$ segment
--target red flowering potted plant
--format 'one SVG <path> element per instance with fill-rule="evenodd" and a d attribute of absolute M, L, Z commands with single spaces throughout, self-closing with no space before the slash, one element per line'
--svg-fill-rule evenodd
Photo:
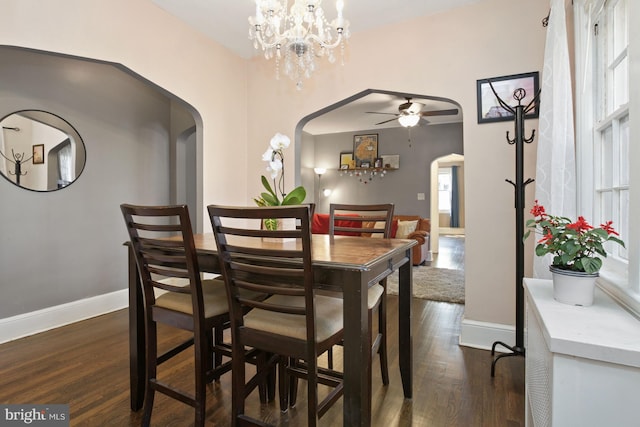
<path fill-rule="evenodd" d="M 536 255 L 541 256 L 552 253 L 553 257 L 550 269 L 554 279 L 554 297 L 561 302 L 577 305 L 591 305 L 593 300 L 593 287 L 599 271 L 602 266 L 602 258 L 608 256 L 603 245 L 607 242 L 614 242 L 624 247 L 624 243 L 612 226 L 612 222 L 608 221 L 598 227 L 593 227 L 581 216 L 575 221 L 565 217 L 555 216 L 547 214 L 544 207 L 536 202 L 530 213 L 535 217 L 527 221 L 526 225 L 529 229 L 524 236 L 525 240 L 533 230 L 542 236 L 537 242 L 535 249 Z M 558 288 L 558 281 L 564 281 L 567 276 L 577 278 L 582 282 L 589 282 L 590 290 L 582 289 L 586 294 L 577 301 Z"/>

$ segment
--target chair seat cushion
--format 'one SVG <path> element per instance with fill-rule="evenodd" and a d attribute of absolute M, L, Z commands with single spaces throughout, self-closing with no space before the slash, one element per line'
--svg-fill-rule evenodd
<path fill-rule="evenodd" d="M 227 313 L 228 311 L 228 303 L 224 281 L 219 278 L 208 280 L 202 280 L 203 296 L 205 311 L 205 318 L 209 318 Z M 188 314 L 192 314 L 192 303 L 191 294 L 184 294 L 173 292 L 169 292 L 159 296 L 156 300 L 156 306 Z"/>
<path fill-rule="evenodd" d="M 380 284 L 376 284 L 372 286 L 371 286 L 368 291 L 368 309 L 372 309 L 377 303 L 378 301 L 384 293 L 384 288 Z"/>
<path fill-rule="evenodd" d="M 379 284 L 375 284 L 368 289 L 368 309 L 370 310 L 375 307 L 378 301 L 384 293 L 384 288 Z M 343 298 L 343 293 L 339 291 L 334 291 L 320 290 L 322 295 L 331 297 L 336 298 Z"/>
<path fill-rule="evenodd" d="M 306 325 L 305 316 L 274 312 L 261 309 L 254 309 L 244 317 L 244 327 L 290 337 L 301 340 L 306 340 Z M 319 295 L 315 295 L 316 321 L 316 342 L 324 341 L 340 332 L 343 328 L 343 302 L 341 298 Z M 302 307 L 304 303 L 304 297 L 291 297 L 279 295 L 265 299 L 265 302 L 278 305 Z"/>

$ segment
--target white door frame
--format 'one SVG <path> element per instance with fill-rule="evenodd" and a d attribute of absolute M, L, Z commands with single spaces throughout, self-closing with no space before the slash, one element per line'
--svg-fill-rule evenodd
<path fill-rule="evenodd" d="M 441 231 L 439 223 L 438 189 L 438 173 L 440 167 L 458 166 L 463 167 L 464 165 L 464 156 L 459 154 L 452 153 L 451 154 L 434 159 L 431 165 L 431 178 L 430 203 L 431 211 L 430 215 L 431 219 L 431 228 L 430 237 L 431 251 L 435 253 L 439 252 L 439 235 Z M 447 232 L 458 234 L 464 234 L 464 228 L 447 228 Z"/>

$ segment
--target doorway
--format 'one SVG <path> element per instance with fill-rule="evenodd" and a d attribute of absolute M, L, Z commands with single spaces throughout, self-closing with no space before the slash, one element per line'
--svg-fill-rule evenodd
<path fill-rule="evenodd" d="M 440 236 L 451 236 L 464 237 L 465 231 L 464 174 L 464 156 L 453 153 L 436 159 L 431 164 L 431 215 L 431 249 L 433 253 L 439 253 Z"/>

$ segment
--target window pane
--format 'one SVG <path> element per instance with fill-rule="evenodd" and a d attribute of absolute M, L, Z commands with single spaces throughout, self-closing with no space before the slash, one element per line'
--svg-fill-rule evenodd
<path fill-rule="evenodd" d="M 452 172 L 451 168 L 440 168 L 438 176 L 438 198 L 439 196 L 438 204 L 438 208 L 440 212 L 451 212 L 451 194 Z"/>
<path fill-rule="evenodd" d="M 613 56 L 616 57 L 625 49 L 628 43 L 627 36 L 628 32 L 627 27 L 626 0 L 619 0 L 615 5 L 613 9 Z"/>
<path fill-rule="evenodd" d="M 613 77 L 614 103 L 613 108 L 614 110 L 627 103 L 629 91 L 628 84 L 628 59 L 626 56 L 613 70 Z"/>
<path fill-rule="evenodd" d="M 620 233 L 620 237 L 628 246 L 629 240 L 629 190 L 622 190 L 620 193 L 620 222 L 617 227 L 614 223 L 614 228 Z M 619 245 L 616 244 L 619 256 L 624 260 L 628 260 L 628 252 L 627 248 L 623 248 Z M 611 249 L 606 248 L 607 251 Z"/>
<path fill-rule="evenodd" d="M 629 186 L 629 118 L 627 115 L 625 118 L 620 121 L 619 129 L 620 157 L 619 182 L 621 186 Z"/>
<path fill-rule="evenodd" d="M 600 164 L 602 169 L 601 172 L 601 177 L 600 188 L 611 188 L 613 183 L 613 170 L 612 165 L 613 151 L 612 142 L 613 134 L 612 129 L 610 126 L 601 133 L 601 160 Z"/>
<path fill-rule="evenodd" d="M 609 220 L 615 220 L 612 218 L 613 206 L 613 196 L 611 191 L 607 191 L 600 194 L 600 201 L 601 199 L 600 208 L 600 214 L 598 219 L 593 222 L 599 224 Z"/>
<path fill-rule="evenodd" d="M 451 196 L 450 192 L 446 191 L 439 191 L 439 203 L 438 208 L 439 212 L 450 212 L 451 210 Z"/>

